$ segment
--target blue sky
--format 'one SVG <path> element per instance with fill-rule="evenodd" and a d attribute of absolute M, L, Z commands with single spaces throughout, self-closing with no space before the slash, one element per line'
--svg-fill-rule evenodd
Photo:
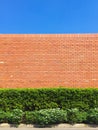
<path fill-rule="evenodd" d="M 98 0 L 0 0 L 0 31 L 1 35 L 3 33 L 31 33 L 35 34 L 42 33 L 40 34 L 51 33 L 98 33 Z"/>

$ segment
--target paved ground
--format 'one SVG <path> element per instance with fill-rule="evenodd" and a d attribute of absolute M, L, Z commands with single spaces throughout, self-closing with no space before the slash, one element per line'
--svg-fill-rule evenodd
<path fill-rule="evenodd" d="M 34 130 L 98 130 L 98 128 L 0 128 L 0 130 L 31 130 L 29 129 Z"/>

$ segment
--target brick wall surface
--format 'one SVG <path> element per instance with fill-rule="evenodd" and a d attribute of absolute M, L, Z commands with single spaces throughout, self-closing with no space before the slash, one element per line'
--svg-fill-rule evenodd
<path fill-rule="evenodd" d="M 33 88 L 40 87 L 56 87 L 60 86 L 71 87 L 98 87 L 98 34 L 57 34 L 49 35 L 39 34 L 35 35 L 29 34 L 0 34 L 0 88 L 4 88 L 35 87 Z"/>

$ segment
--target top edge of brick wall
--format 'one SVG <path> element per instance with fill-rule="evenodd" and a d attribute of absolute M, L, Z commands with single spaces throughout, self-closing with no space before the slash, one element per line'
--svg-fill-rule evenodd
<path fill-rule="evenodd" d="M 0 37 L 98 37 L 98 33 L 96 34 L 0 34 Z"/>

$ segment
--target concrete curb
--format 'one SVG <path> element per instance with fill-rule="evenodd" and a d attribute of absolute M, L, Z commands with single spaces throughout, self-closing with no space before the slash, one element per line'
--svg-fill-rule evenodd
<path fill-rule="evenodd" d="M 64 124 L 60 124 L 48 126 L 45 128 L 98 128 L 98 125 L 82 124 L 78 124 L 70 125 L 72 124 L 62 123 Z M 28 125 L 26 124 L 21 124 L 17 127 L 20 128 L 38 128 L 41 126 L 35 125 L 37 126 L 29 124 Z M 0 128 L 7 128 L 5 127 L 9 128 L 16 127 L 16 125 L 12 124 L 5 123 L 1 123 L 0 126 Z"/>

